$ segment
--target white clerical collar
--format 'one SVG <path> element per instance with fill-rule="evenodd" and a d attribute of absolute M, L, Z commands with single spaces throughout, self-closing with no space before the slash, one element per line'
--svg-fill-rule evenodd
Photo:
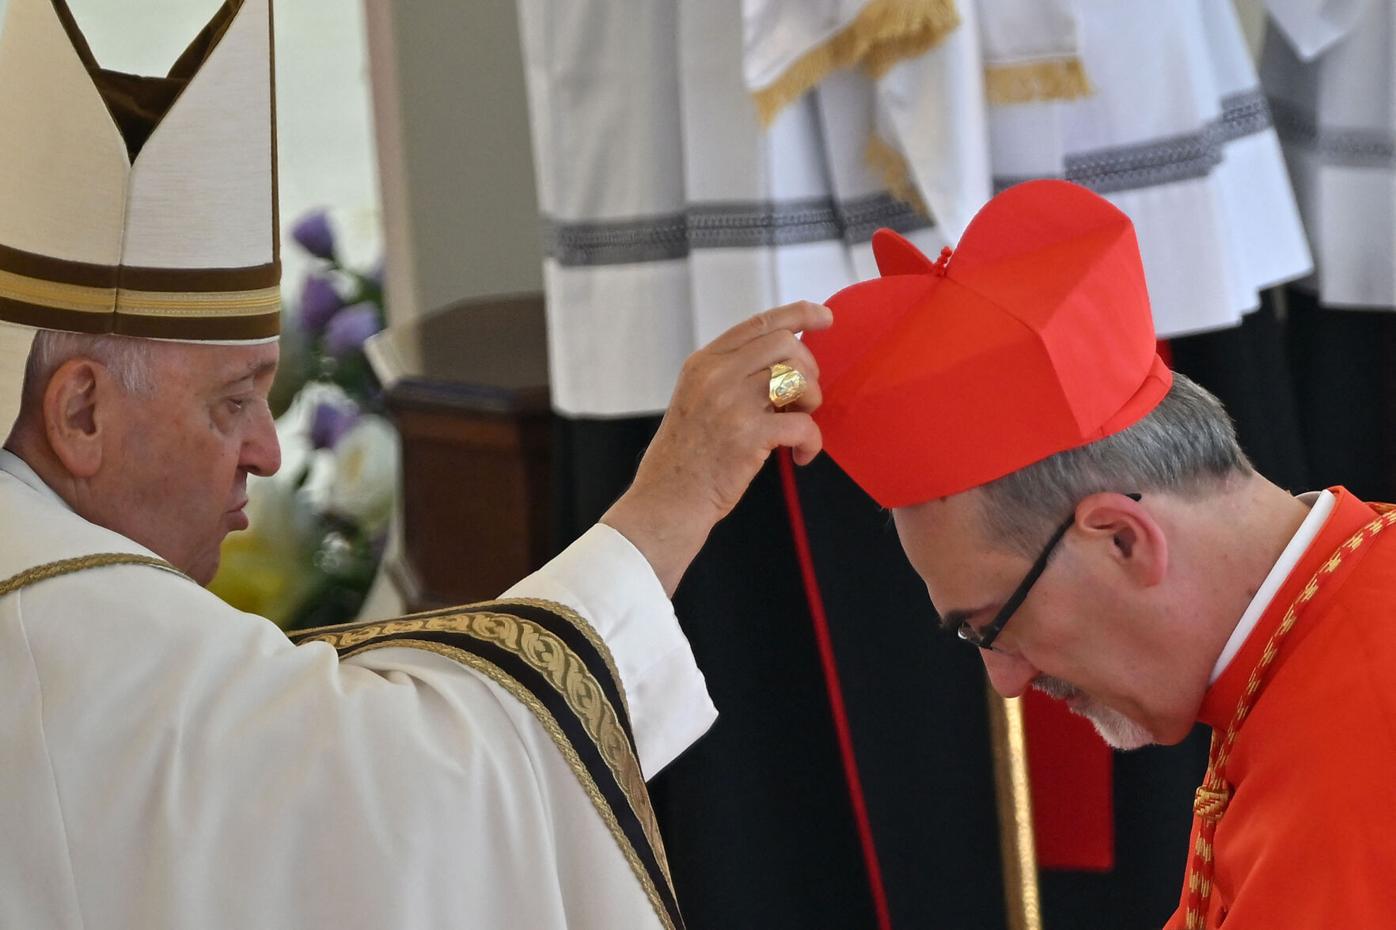
<path fill-rule="evenodd" d="M 17 455 L 6 449 L 0 448 L 0 470 L 8 474 L 39 493 L 55 501 L 67 509 L 71 509 L 67 502 L 43 481 L 31 467 Z"/>
<path fill-rule="evenodd" d="M 1298 499 L 1310 505 L 1310 511 L 1266 577 L 1240 619 L 1215 664 L 1208 685 L 1218 680 L 1270 605 L 1279 589 L 1317 536 L 1335 503 L 1336 497 L 1330 490 L 1299 495 Z"/>

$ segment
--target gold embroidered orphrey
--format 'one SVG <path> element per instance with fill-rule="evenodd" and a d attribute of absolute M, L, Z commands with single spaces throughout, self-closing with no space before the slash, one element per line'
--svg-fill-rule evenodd
<path fill-rule="evenodd" d="M 168 571 L 186 577 L 183 573 L 166 561 L 157 557 L 131 553 L 102 553 L 51 562 L 25 570 L 0 582 L 0 596 L 4 596 L 45 580 L 88 570 L 117 565 L 144 565 Z"/>
<path fill-rule="evenodd" d="M 1225 778 L 1225 767 L 1241 726 L 1249 714 L 1265 682 L 1265 676 L 1277 656 L 1281 642 L 1294 626 L 1300 613 L 1315 597 L 1324 579 L 1334 573 L 1342 564 L 1346 555 L 1357 552 L 1368 541 L 1396 522 L 1396 507 L 1388 504 L 1368 504 L 1381 515 L 1364 526 L 1338 547 L 1313 575 L 1286 611 L 1281 623 L 1267 643 L 1259 661 L 1251 673 L 1224 736 L 1213 731 L 1209 762 L 1202 786 L 1196 792 L 1194 811 L 1199 826 L 1197 839 L 1191 854 L 1186 882 L 1188 893 L 1186 930 L 1206 930 L 1207 913 L 1213 884 L 1215 830 L 1230 803 L 1231 789 Z"/>
<path fill-rule="evenodd" d="M 679 930 L 650 872 L 644 865 L 605 796 L 552 712 L 526 687 L 497 664 L 461 648 L 427 640 L 410 638 L 412 634 L 448 633 L 464 635 L 507 651 L 541 675 L 565 702 L 585 730 L 629 804 L 660 869 L 670 901 L 675 900 L 670 869 L 640 765 L 616 711 L 590 669 L 562 638 L 533 620 L 504 612 L 513 604 L 540 608 L 566 621 L 584 635 L 602 657 L 624 703 L 624 688 L 609 650 L 587 621 L 564 605 L 532 598 L 488 602 L 371 623 L 293 632 L 296 643 L 324 642 L 333 646 L 344 660 L 365 651 L 396 647 L 414 648 L 436 653 L 475 670 L 501 686 L 532 712 L 556 745 L 619 846 L 666 930 Z"/>

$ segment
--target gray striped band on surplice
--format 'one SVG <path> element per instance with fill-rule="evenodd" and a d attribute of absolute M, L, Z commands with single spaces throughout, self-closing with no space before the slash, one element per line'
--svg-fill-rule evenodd
<path fill-rule="evenodd" d="M 1323 163 L 1340 167 L 1396 170 L 1396 136 L 1379 130 L 1332 127 L 1320 127 L 1312 110 L 1277 97 L 1270 100 L 1278 134 L 1285 144 L 1310 150 L 1316 153 Z"/>
<path fill-rule="evenodd" d="M 1265 96 L 1258 88 L 1223 97 L 1220 116 L 1198 131 L 1135 144 L 1070 154 L 1064 158 L 1064 178 L 1101 194 L 1116 193 L 1206 177 L 1222 162 L 1225 145 L 1238 139 L 1268 130 L 1272 124 Z M 995 191 L 1001 191 L 1035 176 L 1003 176 L 994 177 Z"/>
<path fill-rule="evenodd" d="M 1221 142 L 1226 143 L 1242 137 L 1259 133 L 1272 127 L 1271 112 L 1264 92 L 1257 88 L 1224 97 L 1222 101 L 1222 112 L 1216 124 Z"/>
<path fill-rule="evenodd" d="M 771 202 L 694 203 L 684 212 L 647 217 L 574 223 L 545 218 L 543 233 L 545 254 L 567 268 L 649 262 L 683 258 L 696 249 L 776 247 L 826 241 L 842 241 L 848 244 L 867 243 L 877 228 L 888 227 L 904 233 L 933 226 L 933 220 L 886 192 L 843 201 L 824 196 Z"/>
<path fill-rule="evenodd" d="M 903 233 L 930 227 L 932 220 L 886 192 L 845 201 L 822 197 L 770 202 L 695 203 L 685 211 L 653 216 L 600 221 L 568 222 L 545 217 L 543 233 L 545 255 L 567 268 L 650 262 L 685 258 L 693 249 L 773 247 L 824 241 L 868 242 L 876 228 L 887 227 Z M 1220 116 L 1200 131 L 1136 144 L 1067 155 L 1063 177 L 1099 193 L 1115 193 L 1208 176 L 1221 161 L 1225 144 L 1269 129 L 1272 124 L 1266 98 L 1258 88 L 1223 97 Z M 994 187 L 999 191 L 1037 176 L 995 176 Z"/>

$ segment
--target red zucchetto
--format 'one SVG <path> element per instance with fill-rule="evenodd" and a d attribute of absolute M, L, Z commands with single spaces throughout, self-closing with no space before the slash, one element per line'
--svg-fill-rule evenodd
<path fill-rule="evenodd" d="M 1020 184 L 991 199 L 968 226 L 957 249 L 933 262 L 903 238 L 885 228 L 874 235 L 873 249 L 882 277 L 845 288 L 827 301 L 836 318 L 831 330 L 807 333 L 804 340 L 820 364 L 824 403 L 815 415 L 827 452 L 882 507 L 905 506 L 969 490 L 1049 456 L 1123 430 L 1153 409 L 1171 387 L 1172 374 L 1158 354 L 1144 274 L 1132 223 L 1117 207 L 1085 189 L 1065 181 L 1043 180 Z"/>

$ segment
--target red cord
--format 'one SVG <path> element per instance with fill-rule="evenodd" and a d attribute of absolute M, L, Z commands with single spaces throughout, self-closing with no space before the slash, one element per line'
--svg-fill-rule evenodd
<path fill-rule="evenodd" d="M 781 448 L 778 454 L 780 474 L 793 538 L 818 647 L 851 803 L 860 840 L 879 930 L 892 930 L 890 912 L 860 777 L 822 597 L 818 584 L 796 482 L 790 449 Z"/>

